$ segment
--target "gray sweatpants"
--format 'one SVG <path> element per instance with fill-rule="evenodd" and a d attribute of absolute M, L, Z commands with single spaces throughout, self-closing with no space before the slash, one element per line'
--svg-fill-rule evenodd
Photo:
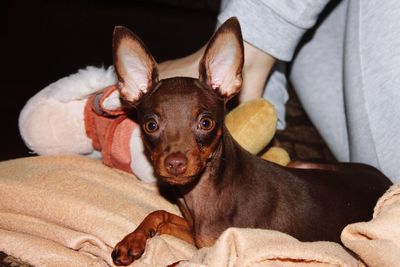
<path fill-rule="evenodd" d="M 220 23 L 230 16 L 237 16 L 241 22 L 244 39 L 253 45 L 260 48 L 280 60 L 292 62 L 291 71 L 289 77 L 307 113 L 337 158 L 341 161 L 363 162 L 375 166 L 384 172 L 393 182 L 400 182 L 400 0 L 348 0 L 338 1 L 318 0 L 309 1 L 305 0 L 232 0 L 223 2 L 219 19 Z M 284 102 L 287 98 L 285 80 L 281 72 L 274 71 L 266 88 L 265 96 L 273 101 L 280 113 L 280 121 L 284 121 Z M 299 41 L 303 34 L 315 24 L 315 31 L 306 43 L 299 48 Z M 325 10 L 324 16 L 320 16 L 327 3 L 329 7 Z"/>

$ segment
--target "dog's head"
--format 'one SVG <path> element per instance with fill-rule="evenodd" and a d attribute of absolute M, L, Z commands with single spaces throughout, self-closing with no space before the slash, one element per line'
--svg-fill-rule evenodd
<path fill-rule="evenodd" d="M 230 18 L 216 32 L 210 40 L 199 65 L 199 78 L 177 77 L 166 79 L 159 81 L 158 76 L 157 64 L 145 46 L 138 37 L 126 28 L 122 27 L 116 27 L 114 33 L 113 49 L 115 69 L 118 77 L 118 89 L 123 99 L 136 107 L 138 116 L 138 122 L 141 126 L 143 141 L 149 153 L 156 174 L 165 181 L 172 184 L 185 184 L 194 180 L 204 169 L 208 161 L 219 144 L 222 132 L 226 101 L 239 92 L 242 82 L 242 69 L 244 58 L 243 43 L 239 23 L 236 18 Z"/>

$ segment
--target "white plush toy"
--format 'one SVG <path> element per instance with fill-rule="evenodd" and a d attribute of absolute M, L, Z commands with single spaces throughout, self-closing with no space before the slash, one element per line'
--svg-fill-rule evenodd
<path fill-rule="evenodd" d="M 28 147 L 34 152 L 40 155 L 69 154 L 79 154 L 102 158 L 105 164 L 136 174 L 139 178 L 147 182 L 154 182 L 153 169 L 143 151 L 144 150 L 140 136 L 140 129 L 130 118 L 123 122 L 118 114 L 107 116 L 105 114 L 97 116 L 96 111 L 89 111 L 93 103 L 89 103 L 95 96 L 116 83 L 116 76 L 112 66 L 107 69 L 94 67 L 87 67 L 67 77 L 61 79 L 51 84 L 32 97 L 26 104 L 20 114 L 19 121 L 19 127 L 22 138 Z M 108 98 L 111 109 L 116 109 L 120 106 L 118 93 Z M 104 118 L 105 122 L 88 125 L 88 116 Z M 100 134 L 95 145 L 91 132 L 95 134 Z M 105 138 L 111 142 L 105 142 Z M 93 129 L 88 129 L 89 125 Z M 120 120 L 115 123 L 116 119 Z M 121 148 L 125 144 L 123 150 Z"/>
<path fill-rule="evenodd" d="M 28 147 L 34 152 L 40 155 L 69 154 L 78 154 L 101 158 L 106 165 L 133 173 L 142 180 L 149 183 L 156 181 L 152 167 L 145 154 L 140 133 L 140 128 L 121 107 L 119 92 L 116 87 L 117 79 L 113 67 L 106 68 L 88 67 L 57 81 L 40 91 L 28 101 L 21 112 L 19 120 L 19 127 L 22 138 Z M 225 122 L 232 135 L 245 149 L 254 154 L 259 153 L 270 141 L 275 134 L 277 117 L 273 106 L 265 100 L 259 99 L 241 105 L 228 114 Z M 272 148 L 262 158 L 284 165 L 290 161 L 287 152 L 279 148 Z"/>

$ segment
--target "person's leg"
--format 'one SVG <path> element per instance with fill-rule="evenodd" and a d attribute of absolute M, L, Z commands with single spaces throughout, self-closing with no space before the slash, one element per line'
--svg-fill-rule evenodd
<path fill-rule="evenodd" d="M 400 181 L 400 172 L 399 168 L 400 158 L 400 26 L 400 2 L 396 0 L 387 0 L 383 1 L 372 0 L 368 1 L 350 1 L 349 6 L 344 51 L 344 92 L 348 123 L 349 134 L 350 160 L 372 164 L 380 169 L 394 181 Z"/>
<path fill-rule="evenodd" d="M 315 28 L 315 31 L 309 32 L 304 38 L 304 44 L 300 47 L 298 52 L 292 63 L 290 75 L 290 79 L 297 94 L 306 112 L 337 159 L 341 161 L 349 161 L 348 137 L 345 114 L 345 107 L 343 101 L 343 85 L 342 81 L 343 59 L 343 43 L 344 41 L 347 1 L 332 1 L 321 16 L 319 21 Z"/>
<path fill-rule="evenodd" d="M 305 109 L 336 157 L 341 161 L 363 162 L 378 167 L 394 181 L 398 181 L 400 177 L 400 172 L 397 166 L 400 158 L 400 140 L 397 136 L 400 131 L 400 20 L 400 2 L 395 0 L 383 1 L 356 1 L 344 0 L 339 3 L 322 21 L 312 37 L 299 51 L 293 63 L 291 74 L 291 80 Z"/>

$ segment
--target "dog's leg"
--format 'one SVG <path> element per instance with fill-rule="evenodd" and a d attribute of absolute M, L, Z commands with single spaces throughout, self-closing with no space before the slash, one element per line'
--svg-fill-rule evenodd
<path fill-rule="evenodd" d="M 147 239 L 148 239 L 156 235 L 167 234 L 174 236 L 189 243 L 194 244 L 193 236 L 191 232 L 191 229 L 187 221 L 183 218 L 162 210 L 151 212 L 134 231 L 126 236 L 125 238 L 116 245 L 112 253 L 112 257 L 115 265 L 128 265 L 141 256 L 144 252 Z"/>

